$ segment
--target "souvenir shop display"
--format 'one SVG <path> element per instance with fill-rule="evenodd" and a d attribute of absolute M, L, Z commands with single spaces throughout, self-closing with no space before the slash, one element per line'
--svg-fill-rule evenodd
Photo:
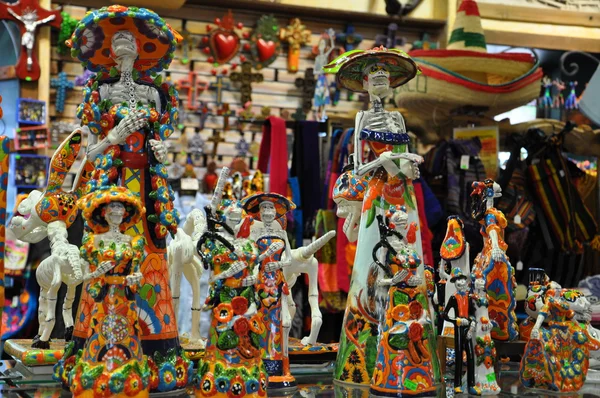
<path fill-rule="evenodd" d="M 198 73 L 192 70 L 188 74 L 187 79 L 182 79 L 177 82 L 177 87 L 180 93 L 185 90 L 187 91 L 185 108 L 192 111 L 197 111 L 203 104 L 198 98 L 210 85 L 208 80 L 203 77 L 198 75 Z"/>
<path fill-rule="evenodd" d="M 216 28 L 211 25 L 207 25 L 206 29 L 208 35 L 202 39 L 203 44 L 208 45 L 204 49 L 204 53 L 209 55 L 208 62 L 222 65 L 226 64 L 234 58 L 239 52 L 241 45 L 241 41 L 235 29 L 242 29 L 244 25 L 240 22 L 236 24 L 234 20 L 232 11 L 230 10 L 220 19 L 216 17 L 215 22 Z M 221 73 L 226 74 L 226 69 L 222 69 Z M 216 68 L 214 72 L 216 75 Z"/>
<path fill-rule="evenodd" d="M 14 154 L 14 171 L 15 175 L 14 180 L 14 184 L 17 189 L 44 189 L 46 186 L 46 178 L 49 162 L 49 158 L 44 156 L 25 154 Z"/>
<path fill-rule="evenodd" d="M 515 271 L 509 261 L 506 251 L 508 247 L 504 240 L 504 231 L 507 225 L 507 221 L 503 213 L 494 207 L 494 199 L 501 197 L 502 193 L 499 185 L 491 179 L 486 179 L 484 182 L 473 182 L 472 203 L 472 217 L 481 224 L 481 234 L 484 240 L 484 246 L 482 252 L 478 254 L 474 261 L 473 272 L 480 275 L 487 281 L 485 286 L 489 302 L 489 310 L 493 324 L 491 335 L 495 340 L 510 341 L 517 339 L 518 333 L 515 310 L 516 302 L 516 288 Z"/>
<path fill-rule="evenodd" d="M 384 322 L 381 326 L 381 332 L 370 388 L 370 395 L 386 397 L 391 395 L 398 396 L 410 395 L 427 396 L 437 396 L 439 376 L 439 366 L 434 341 L 433 325 L 429 316 L 425 291 L 421 288 L 424 280 L 418 269 L 421 264 L 421 259 L 414 245 L 416 241 L 416 223 L 409 224 L 405 206 L 391 205 L 384 215 L 378 214 L 377 218 L 380 240 L 372 249 L 372 260 L 383 272 L 385 276 L 376 282 L 379 287 L 388 287 Z M 385 251 L 382 262 L 379 250 Z"/>
<path fill-rule="evenodd" d="M 316 82 L 314 96 L 314 105 L 316 108 L 316 119 L 322 121 L 326 120 L 327 116 L 325 110 L 326 106 L 330 104 L 329 83 L 323 67 L 329 63 L 329 57 L 335 46 L 335 32 L 333 29 L 329 29 L 321 38 L 318 43 L 318 54 L 315 58 L 315 64 L 314 69 L 316 76 Z M 326 42 L 327 38 L 329 38 L 329 43 Z"/>
<path fill-rule="evenodd" d="M 293 73 L 298 72 L 300 52 L 301 46 L 308 44 L 310 41 L 311 31 L 304 26 L 299 18 L 293 18 L 286 28 L 281 28 L 279 32 L 279 39 L 288 44 L 288 72 Z"/>
<path fill-rule="evenodd" d="M 17 78 L 28 81 L 37 81 L 40 77 L 40 66 L 35 52 L 37 28 L 45 25 L 49 25 L 60 29 L 62 20 L 61 12 L 57 10 L 47 10 L 39 6 L 38 0 L 21 0 L 14 4 L 10 4 L 4 3 L 0 4 L 0 20 L 11 20 L 17 22 L 20 29 L 21 37 L 21 45 L 22 49 L 16 67 Z"/>
<path fill-rule="evenodd" d="M 399 112 L 389 112 L 383 109 L 382 99 L 392 94 L 392 89 L 406 83 L 417 75 L 419 69 L 412 59 L 399 50 L 380 47 L 371 50 L 348 53 L 342 55 L 324 68 L 327 73 L 335 73 L 339 85 L 355 92 L 369 93 L 372 108 L 358 113 L 355 126 L 353 166 L 339 177 L 335 184 L 334 195 L 335 200 L 346 206 L 346 210 L 338 211 L 338 215 L 347 216 L 343 231 L 350 241 L 357 240 L 356 230 L 358 225 L 358 243 L 355 262 L 366 265 L 353 268 L 352 282 L 350 287 L 334 375 L 334 381 L 369 385 L 374 373 L 378 341 L 380 336 L 379 315 L 376 308 L 377 296 L 376 282 L 380 271 L 378 265 L 365 266 L 371 263 L 373 249 L 380 240 L 376 216 L 384 214 L 390 206 L 398 204 L 405 206 L 409 224 L 418 223 L 418 215 L 412 180 L 419 177 L 418 164 L 422 161 L 421 157 L 408 152 L 409 137 L 406 131 L 403 119 Z M 432 373 L 427 375 L 428 387 L 440 384 L 439 366 L 436 355 L 431 355 Z M 430 345 L 435 345 L 431 320 L 426 320 L 423 330 Z M 365 160 L 363 156 L 363 143 L 371 150 L 374 160 Z M 420 259 L 421 250 L 420 233 L 413 244 Z M 400 361 L 397 372 L 408 371 L 409 366 Z M 400 338 L 410 340 L 408 330 L 404 330 Z M 423 306 L 425 313 L 429 313 L 426 300 Z M 364 196 L 364 204 L 355 198 Z M 422 264 L 417 272 L 423 272 Z"/>
<path fill-rule="evenodd" d="M 278 39 L 279 30 L 280 30 L 277 19 L 272 15 L 264 15 L 259 18 L 250 38 L 250 42 L 248 45 L 253 63 L 254 68 L 259 70 L 267 67 L 275 61 L 280 52 L 280 42 Z"/>
<path fill-rule="evenodd" d="M 42 125 L 46 123 L 46 104 L 44 101 L 40 101 L 28 98 L 19 98 L 17 106 L 17 119 L 18 123 L 30 125 Z"/>

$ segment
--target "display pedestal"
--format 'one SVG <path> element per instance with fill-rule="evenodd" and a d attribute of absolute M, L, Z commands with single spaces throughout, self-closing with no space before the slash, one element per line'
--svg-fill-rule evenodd
<path fill-rule="evenodd" d="M 339 343 L 335 343 L 327 344 L 318 342 L 313 345 L 303 346 L 300 339 L 289 337 L 289 343 L 288 352 L 290 356 L 301 355 L 314 355 L 326 353 L 332 353 L 337 354 Z"/>

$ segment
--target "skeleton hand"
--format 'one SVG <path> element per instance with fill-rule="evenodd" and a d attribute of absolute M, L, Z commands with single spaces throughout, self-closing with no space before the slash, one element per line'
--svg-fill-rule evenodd
<path fill-rule="evenodd" d="M 474 326 L 474 322 L 472 322 L 467 333 L 467 339 L 471 339 L 473 336 L 474 331 L 475 327 Z"/>
<path fill-rule="evenodd" d="M 242 286 L 244 287 L 253 286 L 257 281 L 257 277 L 253 275 L 251 276 L 249 276 L 242 280 Z"/>
<path fill-rule="evenodd" d="M 265 258 L 269 257 L 274 254 L 278 251 L 282 249 L 284 247 L 284 243 L 279 241 L 276 242 L 271 244 L 265 252 L 258 257 L 258 262 L 262 262 Z"/>
<path fill-rule="evenodd" d="M 536 340 L 540 339 L 540 332 L 539 328 L 533 328 L 531 331 L 530 335 L 530 339 L 532 339 Z"/>
<path fill-rule="evenodd" d="M 166 146 L 162 141 L 156 140 L 149 140 L 151 147 L 153 151 L 154 155 L 159 163 L 163 163 L 166 161 L 167 157 L 167 150 Z"/>
<path fill-rule="evenodd" d="M 265 269 L 266 272 L 273 272 L 277 270 L 282 268 L 284 264 L 281 262 L 268 262 L 270 263 L 266 264 Z"/>
<path fill-rule="evenodd" d="M 230 268 L 229 268 L 225 271 L 219 274 L 212 277 L 211 278 L 209 282 L 212 283 L 216 282 L 218 280 L 225 279 L 237 274 L 239 272 L 243 270 L 247 266 L 244 262 L 238 261 L 236 261 L 236 262 L 232 264 Z"/>
<path fill-rule="evenodd" d="M 143 276 L 144 275 L 140 272 L 136 272 L 131 275 L 126 276 L 126 285 L 129 286 L 139 285 Z"/>
<path fill-rule="evenodd" d="M 492 259 L 495 261 L 503 261 L 504 259 L 505 254 L 503 250 L 497 247 L 493 248 L 492 249 Z"/>
<path fill-rule="evenodd" d="M 407 283 L 409 286 L 413 286 L 413 287 L 421 285 L 423 283 L 423 279 L 421 276 L 417 275 L 413 275 L 408 279 Z"/>
<path fill-rule="evenodd" d="M 398 272 L 393 276 L 392 280 L 392 284 L 397 284 L 402 281 L 403 281 L 406 276 L 408 275 L 408 271 L 404 269 L 403 270 Z"/>
<path fill-rule="evenodd" d="M 389 286 L 395 283 L 393 283 L 393 279 L 381 279 L 377 281 L 377 285 L 381 287 L 388 286 Z"/>
<path fill-rule="evenodd" d="M 98 277 L 104 274 L 116 266 L 116 263 L 114 263 L 110 261 L 104 261 L 97 267 L 95 271 L 89 274 L 87 279 L 93 279 Z"/>
<path fill-rule="evenodd" d="M 110 144 L 115 145 L 123 143 L 128 136 L 146 126 L 147 124 L 147 120 L 145 116 L 145 113 L 139 110 L 137 110 L 130 113 L 115 127 L 109 132 L 107 137 Z"/>
<path fill-rule="evenodd" d="M 492 329 L 492 325 L 491 322 L 487 322 L 482 324 L 482 330 L 483 332 L 487 332 L 491 330 Z"/>

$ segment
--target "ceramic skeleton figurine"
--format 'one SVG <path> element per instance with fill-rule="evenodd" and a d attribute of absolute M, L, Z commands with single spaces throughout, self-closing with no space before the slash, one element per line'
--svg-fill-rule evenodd
<path fill-rule="evenodd" d="M 32 56 L 35 43 L 35 31 L 38 26 L 45 24 L 55 19 L 56 15 L 51 15 L 44 19 L 38 21 L 38 16 L 36 10 L 27 10 L 21 15 L 16 14 L 11 8 L 7 8 L 7 11 L 16 19 L 23 23 L 25 28 L 25 32 L 22 37 L 21 40 L 22 45 L 27 49 L 27 70 L 31 72 L 33 65 L 33 60 Z"/>
<path fill-rule="evenodd" d="M 81 132 L 78 128 L 61 144 L 52 158 L 49 171 L 50 179 L 44 193 L 34 189 L 17 207 L 17 212 L 10 221 L 8 227 L 17 239 L 30 243 L 36 243 L 48 236 L 50 243 L 51 255 L 40 263 L 36 271 L 36 278 L 41 288 L 39 302 L 38 315 L 40 327 L 33 343 L 34 348 L 48 348 L 50 336 L 55 323 L 56 302 L 59 288 L 63 282 L 68 286 L 63 309 L 63 317 L 66 329 L 65 339 L 70 341 L 73 331 L 72 305 L 75 297 L 75 288 L 80 282 L 96 276 L 84 272 L 84 268 L 79 253 L 79 248 L 67 241 L 67 230 L 73 222 L 77 214 L 76 200 L 81 196 L 82 188 L 89 178 L 89 173 L 93 168 L 85 159 L 74 182 L 73 189 L 67 192 L 62 190 L 62 184 L 67 173 L 72 166 L 79 152 L 81 140 Z M 105 266 L 98 269 L 98 275 L 110 269 Z"/>
<path fill-rule="evenodd" d="M 291 293 L 291 290 L 295 284 L 297 279 L 301 274 L 305 274 L 309 276 L 308 298 L 311 311 L 311 330 L 309 336 L 304 337 L 301 341 L 302 345 L 311 345 L 316 343 L 322 323 L 322 315 L 319 306 L 318 295 L 318 269 L 319 263 L 313 255 L 330 241 L 337 234 L 334 230 L 327 233 L 307 246 L 295 249 L 291 251 L 292 260 L 289 266 L 283 269 L 284 277 L 288 284 Z M 291 323 L 294 318 L 296 311 L 296 306 L 291 294 L 287 294 L 285 298 Z"/>
<path fill-rule="evenodd" d="M 155 103 L 158 111 L 163 112 L 158 91 L 153 87 L 136 83 L 133 79 L 132 74 L 134 63 L 138 55 L 138 50 L 135 37 L 130 31 L 119 31 L 112 36 L 112 46 L 113 58 L 121 74 L 120 80 L 115 83 L 105 84 L 100 87 L 99 91 L 101 99 L 109 99 L 115 104 L 127 102 L 130 109 L 135 109 L 138 102 L 147 105 Z M 96 157 L 102 154 L 108 146 L 122 144 L 128 136 L 146 126 L 148 122 L 143 116 L 143 111 L 137 110 L 130 113 L 110 131 L 105 139 L 98 141 L 98 137 L 92 134 L 88 134 L 88 141 L 87 154 L 90 161 L 94 161 Z M 164 163 L 167 156 L 167 148 L 163 142 L 151 139 L 150 143 L 155 156 L 160 163 Z"/>

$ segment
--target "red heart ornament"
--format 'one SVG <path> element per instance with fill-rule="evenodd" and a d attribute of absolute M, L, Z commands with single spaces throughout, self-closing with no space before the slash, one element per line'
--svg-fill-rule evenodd
<path fill-rule="evenodd" d="M 228 31 L 215 31 L 212 36 L 212 40 L 211 40 L 213 52 L 215 53 L 216 57 L 216 61 L 221 64 L 227 62 L 235 56 L 239 49 L 240 45 L 240 41 L 238 36 L 234 32 Z"/>
<path fill-rule="evenodd" d="M 276 44 L 272 41 L 266 41 L 261 38 L 257 40 L 257 48 L 260 62 L 264 62 L 271 58 L 274 54 L 276 49 Z"/>

